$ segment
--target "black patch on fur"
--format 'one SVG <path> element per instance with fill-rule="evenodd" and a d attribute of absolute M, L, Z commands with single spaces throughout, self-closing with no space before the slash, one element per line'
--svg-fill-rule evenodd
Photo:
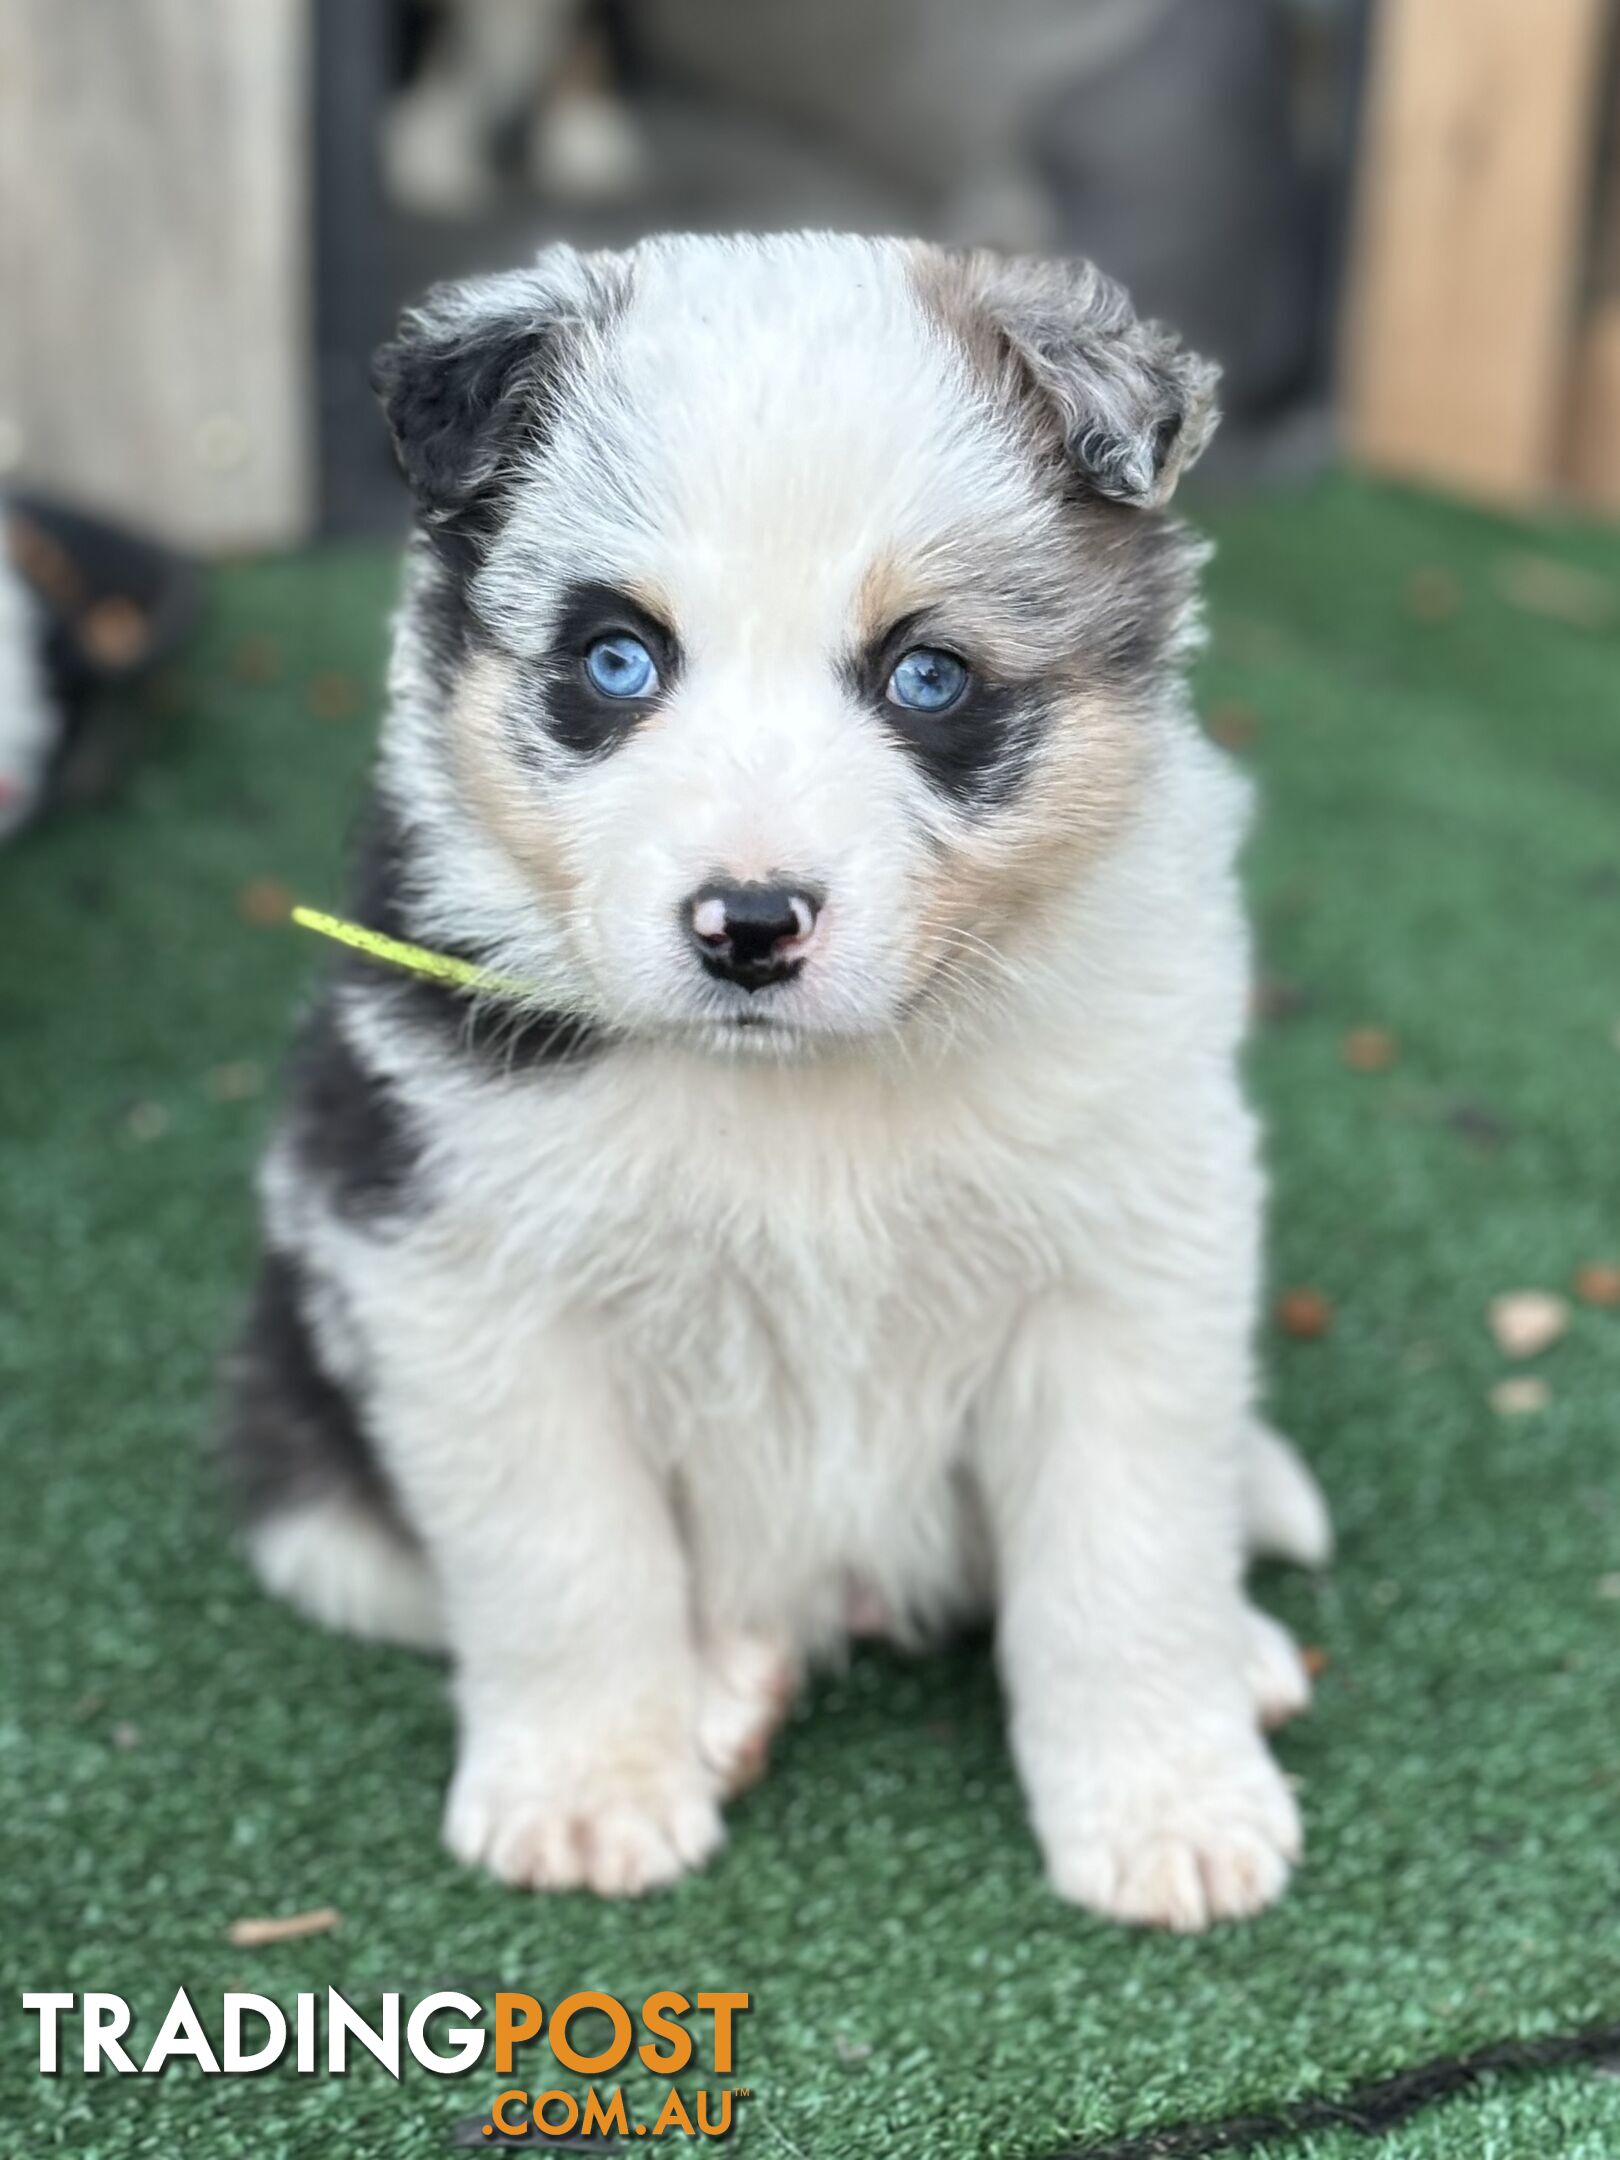
<path fill-rule="evenodd" d="M 534 1011 L 507 1000 L 415 974 L 357 952 L 346 952 L 338 965 L 342 979 L 365 984 L 369 995 L 387 997 L 391 1009 L 440 1043 L 495 1075 L 510 1077 L 579 1060 L 602 1046 L 601 1033 L 581 1016 L 549 1011 Z M 417 880 L 409 826 L 379 797 L 374 797 L 361 819 L 356 842 L 351 914 L 356 921 L 389 937 L 421 944 L 476 967 L 499 967 L 494 957 L 465 940 L 452 943 L 417 928 L 410 899 Z"/>
<path fill-rule="evenodd" d="M 234 1509 L 243 1523 L 256 1523 L 315 1501 L 341 1495 L 376 1510 L 391 1526 L 405 1534 L 397 1505 L 365 1428 L 363 1414 L 347 1390 L 324 1369 L 306 1313 L 311 1286 L 297 1263 L 284 1253 L 266 1249 L 243 1329 L 225 1367 L 225 1404 L 219 1439 L 220 1460 Z"/>
<path fill-rule="evenodd" d="M 1170 370 L 1143 365 L 1136 383 L 1140 404 L 1133 429 L 1122 435 L 1097 422 L 1084 423 L 1069 434 L 1065 446 L 1081 488 L 1094 498 L 1140 511 L 1145 506 L 1143 493 L 1144 469 L 1151 474 L 1151 487 L 1157 487 L 1183 434 L 1187 416 L 1180 385 Z"/>
<path fill-rule="evenodd" d="M 477 566 L 499 521 L 502 504 L 516 466 L 549 434 L 565 390 L 568 362 L 585 315 L 600 328 L 621 306 L 626 278 L 561 247 L 544 251 L 528 273 L 437 286 L 403 316 L 396 334 L 376 354 L 371 377 L 389 423 L 398 460 L 415 497 L 423 526 L 441 554 L 464 576 Z"/>
<path fill-rule="evenodd" d="M 919 714 L 881 698 L 882 718 L 940 792 L 963 808 L 991 808 L 1013 797 L 1030 767 L 1030 755 L 1047 725 L 1041 693 L 1034 687 L 984 683 L 975 679 L 960 702 L 942 715 Z"/>
<path fill-rule="evenodd" d="M 385 411 L 400 464 L 429 526 L 453 540 L 478 540 L 487 532 L 494 481 L 504 464 L 507 443 L 522 436 L 519 421 L 525 403 L 538 400 L 542 357 L 551 328 L 534 316 L 459 316 L 448 294 L 440 308 L 434 295 L 375 356 L 371 379 Z"/>
<path fill-rule="evenodd" d="M 678 678 L 682 658 L 675 632 L 632 598 L 600 582 L 578 581 L 563 594 L 546 658 L 532 674 L 537 709 L 548 733 L 560 745 L 582 759 L 597 759 L 611 754 L 656 707 Z M 660 688 L 645 699 L 612 699 L 595 688 L 586 671 L 583 657 L 592 642 L 617 634 L 632 636 L 644 643 L 657 665 Z"/>
<path fill-rule="evenodd" d="M 1134 686 L 1165 673 L 1166 659 L 1198 586 L 1199 550 L 1185 526 L 1163 513 L 1106 504 L 1093 506 L 1083 541 L 1097 586 L 1097 601 L 1084 661 L 1094 680 L 1103 685 Z"/>
<path fill-rule="evenodd" d="M 472 562 L 419 541 L 413 556 L 408 592 L 408 627 L 436 694 L 448 705 L 462 679 L 468 660 L 478 651 L 489 648 L 490 640 L 471 607 L 468 588 Z"/>
<path fill-rule="evenodd" d="M 846 668 L 846 678 L 855 696 L 871 707 L 940 793 L 962 808 L 988 808 L 1009 800 L 1030 767 L 1029 755 L 1045 727 L 1045 707 L 1039 686 L 992 682 L 969 666 L 969 683 L 956 705 L 932 715 L 897 705 L 885 695 L 887 683 L 899 658 L 913 646 L 936 644 L 950 650 L 948 638 L 931 635 L 925 617 L 913 616 L 902 621 Z"/>
<path fill-rule="evenodd" d="M 308 1015 L 295 1042 L 288 1073 L 291 1142 L 301 1164 L 321 1180 L 341 1216 L 376 1221 L 399 1210 L 407 1200 L 420 1163 L 420 1146 L 408 1113 L 389 1080 L 365 1067 L 345 1032 L 329 996 Z"/>

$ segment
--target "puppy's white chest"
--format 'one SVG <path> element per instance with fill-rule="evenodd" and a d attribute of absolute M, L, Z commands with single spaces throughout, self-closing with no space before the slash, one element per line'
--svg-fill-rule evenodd
<path fill-rule="evenodd" d="M 510 1289 L 520 1308 L 548 1309 L 598 1333 L 640 1448 L 676 1487 L 704 1601 L 733 1617 L 790 1608 L 802 1633 L 835 1632 L 849 1583 L 860 1583 L 897 1611 L 936 1610 L 963 1579 L 960 1462 L 970 1408 L 1045 1257 L 1025 1223 L 963 1170 L 975 1151 L 956 1149 L 954 1167 L 937 1149 L 926 1106 L 895 1124 L 868 1099 L 828 1091 L 808 1116 L 784 1117 L 774 1088 L 632 1087 L 633 1075 L 604 1073 L 600 1083 L 557 1098 L 531 1133 L 528 1159 L 508 1141 L 489 1151 L 523 1244 L 510 1252 Z"/>

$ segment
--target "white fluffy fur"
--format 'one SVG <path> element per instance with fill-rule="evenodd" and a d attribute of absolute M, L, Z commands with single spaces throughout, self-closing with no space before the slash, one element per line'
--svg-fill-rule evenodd
<path fill-rule="evenodd" d="M 547 446 L 533 456 L 478 593 L 506 645 L 539 650 L 558 580 L 584 574 L 659 592 L 690 656 L 672 706 L 605 761 L 551 772 L 542 808 L 514 774 L 507 799 L 565 866 L 570 901 L 548 905 L 461 786 L 404 616 L 384 772 L 432 834 L 432 919 L 623 1036 L 595 1060 L 509 1085 L 433 1049 L 356 995 L 344 1019 L 365 1060 L 390 1076 L 426 1134 L 432 1206 L 379 1234 L 338 1214 L 282 1148 L 266 1174 L 270 1234 L 342 1293 L 329 1353 L 369 1375 L 371 1422 L 424 1558 L 314 1508 L 260 1531 L 265 1578 L 331 1623 L 450 1646 L 462 1737 L 446 1822 L 452 1849 L 516 1882 L 636 1891 L 703 1861 L 721 1839 L 720 1798 L 748 1773 L 804 1662 L 842 1642 L 855 1608 L 905 1635 L 993 1606 L 1014 1750 L 1050 1876 L 1062 1894 L 1123 1918 L 1193 1928 L 1273 1899 L 1300 1847 L 1295 1803 L 1259 1732 L 1307 1695 L 1293 1645 L 1244 1599 L 1243 1561 L 1256 1540 L 1321 1559 L 1327 1522 L 1307 1473 L 1253 1414 L 1261 1175 L 1235 1063 L 1247 997 L 1247 945 L 1234 872 L 1246 790 L 1167 692 L 1144 715 L 1143 784 L 1106 842 L 978 952 L 968 930 L 919 976 L 917 899 L 944 848 L 995 865 L 836 677 L 859 587 L 878 557 L 932 566 L 971 643 L 1009 639 L 974 566 L 1047 559 L 1059 515 L 1007 423 L 915 299 L 899 249 L 820 240 L 751 250 L 706 243 L 645 253 L 613 345 L 587 358 Z M 680 943 L 675 904 L 719 862 L 739 876 L 802 866 L 830 895 L 810 966 L 775 999 L 779 1031 L 739 1037 Z M 1041 794 L 989 821 L 1039 827 Z"/>

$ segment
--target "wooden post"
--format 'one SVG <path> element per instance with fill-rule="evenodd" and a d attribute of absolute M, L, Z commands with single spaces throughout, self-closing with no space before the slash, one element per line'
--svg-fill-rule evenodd
<path fill-rule="evenodd" d="M 0 464 L 5 473 L 202 549 L 292 542 L 309 531 L 315 510 L 310 312 L 308 0 L 0 0 Z"/>
<path fill-rule="evenodd" d="M 1599 68 L 1609 0 L 1383 0 L 1375 25 L 1345 348 L 1348 438 L 1353 453 L 1378 471 L 1433 481 L 1482 498 L 1521 503 L 1546 497 L 1560 478 L 1594 140 Z"/>
<path fill-rule="evenodd" d="M 1582 334 L 1577 357 L 1567 476 L 1570 493 L 1581 505 L 1611 516 L 1620 516 L 1620 300 L 1607 300 L 1594 310 Z"/>

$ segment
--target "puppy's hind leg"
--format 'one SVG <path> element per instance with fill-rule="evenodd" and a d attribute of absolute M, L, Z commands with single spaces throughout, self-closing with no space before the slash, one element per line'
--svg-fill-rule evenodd
<path fill-rule="evenodd" d="M 1276 1557 L 1310 1569 L 1324 1566 L 1332 1556 L 1333 1538 L 1326 1502 L 1312 1474 L 1291 1444 L 1262 1421 L 1251 1419 L 1245 1437 L 1244 1509 L 1246 1546 L 1250 1555 Z M 1311 1698 L 1310 1676 L 1301 1653 L 1288 1630 L 1257 1607 L 1248 1606 L 1245 1668 L 1257 1714 L 1263 1727 L 1271 1730 L 1307 1709 Z"/>
<path fill-rule="evenodd" d="M 273 1251 L 265 1257 L 250 1315 L 227 1371 L 227 1401 L 220 1442 L 224 1467 L 244 1523 L 248 1558 L 264 1587 L 322 1625 L 365 1638 L 433 1652 L 446 1646 L 440 1595 L 425 1557 L 400 1523 L 349 1393 L 325 1370 L 303 1307 L 307 1287 L 295 1262 Z"/>

